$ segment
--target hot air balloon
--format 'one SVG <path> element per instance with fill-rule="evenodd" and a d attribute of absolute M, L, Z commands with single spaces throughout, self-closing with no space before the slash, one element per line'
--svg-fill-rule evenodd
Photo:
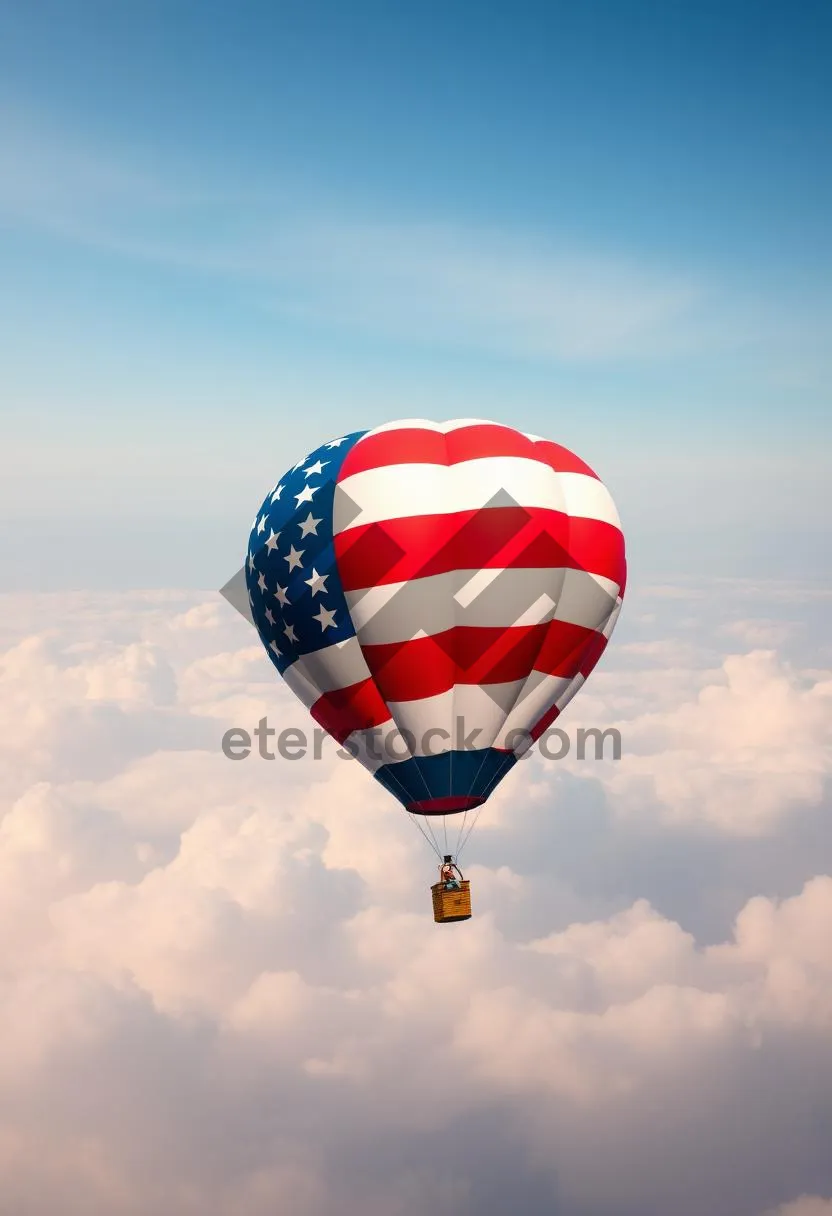
<path fill-rule="evenodd" d="M 470 918 L 470 888 L 456 864 L 485 801 L 584 684 L 603 652 L 620 612 L 626 577 L 625 544 L 618 515 L 609 492 L 591 468 L 563 445 L 477 418 L 436 422 L 415 418 L 333 438 L 295 464 L 265 497 L 251 529 L 245 575 L 254 622 L 274 666 L 320 726 L 362 763 L 413 819 L 440 859 L 440 879 L 432 887 L 435 920 L 444 922 Z M 449 825 L 458 825 L 456 849 L 447 848 Z"/>

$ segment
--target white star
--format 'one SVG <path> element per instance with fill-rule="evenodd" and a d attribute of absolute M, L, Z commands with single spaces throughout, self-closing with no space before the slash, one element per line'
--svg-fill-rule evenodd
<path fill-rule="evenodd" d="M 319 614 L 312 618 L 320 622 L 323 632 L 329 627 L 335 627 L 335 610 L 328 610 L 321 604 Z"/>
<path fill-rule="evenodd" d="M 273 614 L 270 609 L 266 609 L 265 614 L 266 619 L 270 625 L 274 626 L 275 622 L 275 618 Z"/>
<path fill-rule="evenodd" d="M 308 455 L 297 462 L 293 467 L 292 472 L 299 470 L 303 465 L 308 457 Z"/>
<path fill-rule="evenodd" d="M 259 518 L 257 526 L 257 531 L 258 535 L 262 534 L 265 528 L 267 517 L 265 514 Z"/>
<path fill-rule="evenodd" d="M 293 625 L 286 625 L 283 631 L 289 641 L 296 643 L 298 642 L 297 636 L 295 634 Z"/>
<path fill-rule="evenodd" d="M 313 598 L 319 591 L 326 592 L 325 582 L 329 576 L 323 576 L 319 575 L 313 566 L 312 573 L 312 578 L 303 581 L 310 586 Z"/>
<path fill-rule="evenodd" d="M 317 527 L 323 520 L 314 518 L 311 511 L 305 521 L 300 521 L 299 525 L 301 529 L 301 539 L 311 533 L 317 536 Z"/>
<path fill-rule="evenodd" d="M 273 529 L 270 529 L 270 534 L 265 543 L 266 549 L 270 552 L 274 550 L 277 546 L 280 533 L 275 533 Z"/>
<path fill-rule="evenodd" d="M 296 551 L 293 545 L 290 548 L 289 554 L 284 556 L 284 560 L 288 562 L 290 571 L 298 567 L 302 568 L 301 558 L 304 551 Z"/>
<path fill-rule="evenodd" d="M 274 503 L 280 499 L 281 494 L 284 487 L 282 484 L 277 484 L 271 494 L 271 503 Z"/>
<path fill-rule="evenodd" d="M 254 569 L 254 559 L 253 554 L 250 553 L 248 556 L 248 565 L 249 573 L 253 573 Z"/>
<path fill-rule="evenodd" d="M 288 605 L 290 602 L 287 595 L 287 588 L 283 587 L 278 583 L 276 590 L 274 593 L 275 597 L 281 605 Z"/>
<path fill-rule="evenodd" d="M 265 592 L 267 589 L 267 587 L 264 575 L 261 572 L 258 579 L 258 586 L 261 591 Z"/>
<path fill-rule="evenodd" d="M 313 487 L 307 484 L 299 494 L 295 495 L 297 507 L 298 507 L 304 502 L 311 502 L 314 494 L 319 487 Z"/>
<path fill-rule="evenodd" d="M 275 642 L 271 641 L 269 644 L 270 649 L 278 656 L 282 656 L 282 653 Z"/>
<path fill-rule="evenodd" d="M 326 448 L 331 449 L 339 447 L 342 443 L 346 442 L 346 437 L 341 437 L 325 444 Z"/>
<path fill-rule="evenodd" d="M 327 467 L 329 462 L 322 462 L 319 460 L 304 470 L 307 479 L 312 475 L 319 475 L 323 473 L 323 468 Z"/>

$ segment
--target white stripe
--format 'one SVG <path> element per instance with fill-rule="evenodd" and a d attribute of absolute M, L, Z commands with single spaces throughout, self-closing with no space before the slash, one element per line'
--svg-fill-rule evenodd
<path fill-rule="evenodd" d="M 479 749 L 490 746 L 500 731 L 512 704 L 520 693 L 525 681 L 519 680 L 508 683 L 487 685 L 459 684 L 443 693 L 417 700 L 388 704 L 394 720 L 402 732 L 410 732 L 413 755 L 423 756 L 461 749 L 464 745 L 463 740 L 475 731 L 479 731 L 472 743 L 473 748 Z M 428 738 L 426 734 L 434 728 L 443 730 L 444 734 L 441 738 L 434 735 Z"/>
<path fill-rule="evenodd" d="M 293 692 L 308 709 L 317 701 L 320 694 L 317 688 L 305 675 L 302 671 L 296 670 L 298 664 L 294 664 L 283 670 L 283 678 Z"/>
<path fill-rule="evenodd" d="M 616 610 L 616 603 L 620 608 L 619 585 L 612 580 L 581 570 L 569 569 L 566 573 L 557 607 L 552 619 L 596 630 L 602 630 L 611 616 Z"/>
<path fill-rule="evenodd" d="M 554 568 L 550 569 L 510 569 L 497 571 L 501 577 L 482 582 L 474 599 L 470 598 L 470 586 L 478 571 L 452 571 L 419 579 L 346 593 L 350 616 L 362 646 L 409 641 L 422 636 L 433 636 L 456 626 L 507 628 L 516 625 L 540 624 L 553 619 L 593 629 L 603 627 L 613 610 L 619 588 L 614 581 L 580 570 Z"/>
<path fill-rule="evenodd" d="M 384 763 L 396 763 L 414 756 L 438 755 L 467 747 L 479 750 L 492 746 L 497 739 L 500 747 L 506 733 L 503 727 L 507 715 L 526 682 L 526 680 L 481 686 L 460 684 L 440 694 L 415 701 L 388 704 L 393 719 L 380 726 L 350 734 L 344 745 L 373 773 Z"/>
<path fill-rule="evenodd" d="M 563 711 L 586 682 L 586 678 L 582 673 L 578 673 L 570 682 L 568 688 L 558 697 L 556 702 L 559 713 Z"/>
<path fill-rule="evenodd" d="M 494 582 L 504 571 L 500 568 L 484 569 L 474 571 L 468 581 L 461 586 L 454 596 L 455 603 L 461 608 L 466 608 Z"/>
<path fill-rule="evenodd" d="M 369 729 L 351 733 L 344 742 L 343 747 L 352 753 L 359 762 L 373 774 L 384 764 L 389 763 L 388 750 L 398 754 L 404 751 L 404 742 L 394 737 L 399 729 L 391 718 L 390 720 L 380 725 Z M 408 758 L 406 753 L 402 758 Z"/>
<path fill-rule="evenodd" d="M 318 695 L 350 686 L 368 678 L 371 674 L 363 655 L 359 641 L 356 636 L 299 657 L 293 664 L 284 671 L 284 676 L 290 684 L 294 679 L 301 687 L 308 686 L 316 689 Z"/>
<path fill-rule="evenodd" d="M 611 636 L 619 618 L 623 602 L 621 596 L 619 596 L 611 613 L 602 630 L 603 635 L 608 641 Z"/>
<path fill-rule="evenodd" d="M 598 520 L 620 527 L 619 517 L 609 492 L 598 479 L 582 473 L 558 473 L 541 461 L 523 457 L 483 457 L 451 465 L 425 464 L 405 464 L 381 466 L 353 474 L 336 485 L 333 508 L 334 531 L 336 535 L 351 528 L 398 518 L 479 510 L 486 507 L 519 505 L 528 508 L 546 508 L 573 516 Z"/>
<path fill-rule="evenodd" d="M 602 481 L 590 475 L 576 472 L 561 472 L 556 474 L 566 505 L 567 514 L 571 517 L 593 519 L 608 523 L 621 530 L 621 521 L 610 493 Z"/>
<path fill-rule="evenodd" d="M 571 677 L 560 677 L 537 672 L 532 672 L 515 706 L 506 718 L 500 731 L 500 746 L 506 747 L 512 742 L 511 733 L 519 731 L 528 732 L 554 704 L 561 710 L 584 683 L 584 678 L 581 674 Z M 532 745 L 532 741 L 527 738 L 513 749 L 519 757 Z"/>

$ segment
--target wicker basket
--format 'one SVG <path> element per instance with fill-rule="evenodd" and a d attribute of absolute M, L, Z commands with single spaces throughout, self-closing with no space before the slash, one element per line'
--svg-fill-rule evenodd
<path fill-rule="evenodd" d="M 446 889 L 443 883 L 434 884 L 431 888 L 433 903 L 434 918 L 437 923 L 448 923 L 470 919 L 472 914 L 471 909 L 470 884 L 469 880 L 463 880 L 460 885 L 460 889 Z"/>

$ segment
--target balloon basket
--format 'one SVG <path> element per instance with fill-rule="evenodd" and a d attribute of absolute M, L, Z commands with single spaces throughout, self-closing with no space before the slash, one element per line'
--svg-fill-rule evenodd
<path fill-rule="evenodd" d="M 471 907 L 470 884 L 469 880 L 462 880 L 459 889 L 447 889 L 444 883 L 438 883 L 431 886 L 433 905 L 434 919 L 436 923 L 450 923 L 470 919 L 472 915 Z"/>

